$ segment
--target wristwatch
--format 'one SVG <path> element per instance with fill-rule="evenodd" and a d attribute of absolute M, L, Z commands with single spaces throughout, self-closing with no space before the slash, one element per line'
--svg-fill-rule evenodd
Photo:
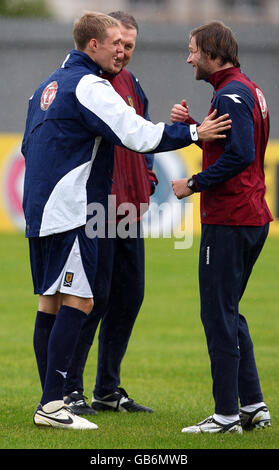
<path fill-rule="evenodd" d="M 189 178 L 187 182 L 187 186 L 191 191 L 195 192 L 195 182 L 193 178 L 191 178 L 193 177 Z"/>

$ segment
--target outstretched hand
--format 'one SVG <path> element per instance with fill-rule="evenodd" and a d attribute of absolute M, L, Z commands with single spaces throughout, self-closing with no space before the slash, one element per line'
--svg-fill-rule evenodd
<path fill-rule="evenodd" d="M 229 114 L 225 114 L 217 118 L 216 119 L 217 112 L 216 108 L 212 113 L 205 118 L 200 126 L 197 127 L 198 136 L 200 141 L 206 141 L 210 142 L 216 139 L 224 139 L 228 136 L 223 132 L 225 132 L 231 128 L 231 123 L 232 122 L 229 118 L 228 120 Z"/>

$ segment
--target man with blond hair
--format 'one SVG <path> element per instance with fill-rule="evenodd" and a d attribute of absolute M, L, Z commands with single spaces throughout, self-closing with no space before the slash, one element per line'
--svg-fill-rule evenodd
<path fill-rule="evenodd" d="M 136 402 L 128 396 L 126 391 L 120 384 L 121 363 L 125 354 L 134 325 L 144 297 L 145 277 L 145 258 L 144 241 L 141 228 L 141 205 L 148 206 L 151 194 L 154 192 L 157 179 L 152 170 L 154 159 L 154 154 L 139 154 L 120 146 L 114 146 L 114 164 L 111 196 L 115 198 L 115 206 L 117 217 L 109 217 L 106 224 L 106 232 L 104 237 L 98 237 L 98 267 L 94 287 L 94 308 L 83 325 L 78 343 L 69 368 L 65 382 L 65 393 L 64 400 L 76 414 L 83 415 L 94 414 L 98 411 L 152 412 L 150 408 Z M 137 79 L 127 68 L 135 49 L 139 28 L 134 16 L 122 11 L 116 11 L 108 14 L 119 21 L 124 51 L 120 73 L 111 75 L 107 73 L 103 75 L 120 95 L 140 116 L 150 120 L 148 112 L 148 100 Z M 87 403 L 84 394 L 83 375 L 88 354 L 94 339 L 99 322 L 97 374 L 90 407 Z M 122 237 L 118 230 L 126 214 L 120 214 L 122 207 L 129 207 L 133 204 L 134 216 L 128 224 L 129 229 L 136 235 Z M 114 237 L 109 236 L 109 225 L 116 222 L 116 232 Z"/>
<path fill-rule="evenodd" d="M 73 32 L 76 48 L 69 53 L 61 66 L 41 84 L 30 99 L 22 148 L 26 163 L 23 202 L 23 206 L 26 223 L 26 236 L 29 240 L 30 260 L 35 294 L 39 294 L 39 303 L 34 332 L 34 347 L 43 393 L 34 415 L 34 424 L 66 429 L 97 429 L 95 424 L 72 413 L 63 400 L 63 387 L 69 364 L 84 321 L 93 308 L 93 289 L 97 263 L 97 239 L 86 237 L 87 205 L 92 202 L 104 204 L 111 187 L 111 178 L 113 166 L 113 145 L 121 145 L 138 152 L 161 152 L 190 145 L 195 139 L 208 140 L 224 137 L 224 132 L 230 125 L 230 121 L 223 121 L 228 115 L 214 120 L 215 112 L 199 126 L 179 123 L 169 126 L 163 123 L 154 124 L 137 115 L 119 96 L 108 81 L 100 76 L 103 69 L 111 74 L 119 72 L 119 61 L 123 54 L 120 29 L 118 21 L 109 16 L 94 12 L 85 14 L 75 23 Z M 90 177 L 90 192 L 87 184 Z"/>

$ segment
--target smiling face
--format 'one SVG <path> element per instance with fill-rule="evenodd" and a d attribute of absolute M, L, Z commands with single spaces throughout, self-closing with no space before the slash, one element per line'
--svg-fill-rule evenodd
<path fill-rule="evenodd" d="M 193 66 L 196 80 L 200 80 L 208 78 L 213 72 L 213 67 L 212 60 L 204 53 L 197 47 L 196 40 L 194 36 L 192 36 L 189 43 L 189 54 L 187 59 L 187 63 L 191 64 Z"/>
<path fill-rule="evenodd" d="M 120 30 L 122 38 L 122 43 L 124 50 L 124 54 L 122 62 L 122 67 L 125 67 L 129 62 L 131 58 L 134 51 L 137 37 L 137 30 L 134 28 L 126 28 L 121 22 L 120 25 Z"/>
<path fill-rule="evenodd" d="M 90 57 L 99 65 L 102 70 L 112 74 L 118 73 L 122 67 L 122 63 L 124 56 L 124 49 L 122 43 L 122 38 L 119 27 L 108 27 L 107 30 L 107 34 L 106 38 L 102 41 L 95 39 L 90 39 L 87 50 L 85 52 L 90 53 Z"/>

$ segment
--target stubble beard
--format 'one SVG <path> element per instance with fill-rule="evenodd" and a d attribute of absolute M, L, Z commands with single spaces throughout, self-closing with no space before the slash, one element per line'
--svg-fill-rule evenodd
<path fill-rule="evenodd" d="M 196 80 L 204 80 L 208 78 L 210 76 L 211 72 L 208 61 L 208 58 L 203 56 L 202 56 L 199 61 L 196 65 L 195 72 L 195 76 Z"/>
<path fill-rule="evenodd" d="M 207 68 L 199 65 L 200 66 L 196 66 L 196 72 L 195 76 L 196 80 L 204 80 L 208 78 L 210 74 Z"/>

